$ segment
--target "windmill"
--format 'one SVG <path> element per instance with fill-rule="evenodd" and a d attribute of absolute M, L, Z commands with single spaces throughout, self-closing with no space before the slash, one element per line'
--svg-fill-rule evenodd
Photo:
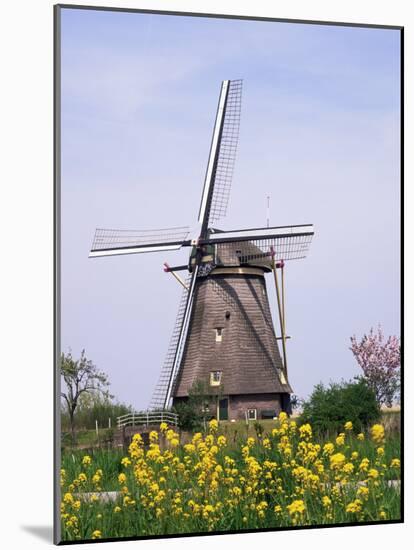
<path fill-rule="evenodd" d="M 305 258 L 313 235 L 313 226 L 309 224 L 224 231 L 215 226 L 226 214 L 237 147 L 240 121 L 242 88 L 242 80 L 226 80 L 222 82 L 209 156 L 198 216 L 198 230 L 196 235 L 190 235 L 190 228 L 186 226 L 148 231 L 97 229 L 89 257 L 99 257 L 126 254 L 173 251 L 186 247 L 190 248 L 189 264 L 171 267 L 165 262 L 165 271 L 171 273 L 184 287 L 172 336 L 165 361 L 149 408 L 165 408 L 186 400 L 193 384 L 201 379 L 213 389 L 221 388 L 222 392 L 217 407 L 218 419 L 251 418 L 273 416 L 281 410 L 289 411 L 291 388 L 288 382 L 285 319 L 284 261 Z M 274 274 L 281 336 L 276 337 L 267 294 L 265 272 Z M 185 281 L 178 275 L 180 271 L 188 272 Z M 282 357 L 279 352 L 278 340 L 282 345 Z"/>

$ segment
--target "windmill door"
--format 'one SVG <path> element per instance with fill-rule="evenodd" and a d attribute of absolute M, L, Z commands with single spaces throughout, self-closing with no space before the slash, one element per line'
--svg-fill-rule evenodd
<path fill-rule="evenodd" d="M 229 400 L 227 397 L 219 400 L 218 409 L 218 420 L 228 420 L 228 410 Z"/>

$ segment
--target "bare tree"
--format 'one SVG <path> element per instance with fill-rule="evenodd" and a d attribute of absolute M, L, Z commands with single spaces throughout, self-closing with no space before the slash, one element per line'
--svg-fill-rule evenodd
<path fill-rule="evenodd" d="M 82 350 L 80 359 L 74 360 L 70 351 L 66 355 L 62 352 L 61 359 L 61 375 L 65 383 L 65 391 L 61 391 L 61 396 L 64 400 L 66 404 L 69 416 L 71 430 L 72 442 L 75 443 L 75 412 L 78 405 L 80 396 L 87 393 L 101 393 L 102 395 L 109 396 L 108 390 L 109 382 L 106 374 L 98 369 L 91 360 L 86 359 L 85 350 Z"/>

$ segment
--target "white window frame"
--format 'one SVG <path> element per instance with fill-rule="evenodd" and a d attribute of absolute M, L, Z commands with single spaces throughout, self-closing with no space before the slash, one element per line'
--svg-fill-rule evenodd
<path fill-rule="evenodd" d="M 210 386 L 220 386 L 221 382 L 222 375 L 222 371 L 211 371 L 210 374 Z M 218 375 L 218 380 L 215 380 L 216 375 Z"/>
<path fill-rule="evenodd" d="M 247 419 L 250 420 L 257 420 L 257 408 L 248 408 L 247 411 Z M 254 417 L 250 417 L 250 412 L 251 412 L 254 411 Z"/>
<path fill-rule="evenodd" d="M 216 328 L 215 329 L 215 340 L 216 342 L 220 342 L 222 341 L 223 333 L 223 329 L 222 327 L 218 327 Z"/>

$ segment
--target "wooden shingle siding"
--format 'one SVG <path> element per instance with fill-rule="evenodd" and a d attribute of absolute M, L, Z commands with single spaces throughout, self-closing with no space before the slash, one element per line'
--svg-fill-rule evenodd
<path fill-rule="evenodd" d="M 224 274 L 222 268 L 219 275 L 214 275 L 214 269 L 207 277 L 199 278 L 196 283 L 194 299 L 187 337 L 179 372 L 176 379 L 173 392 L 173 397 L 186 397 L 195 380 L 203 380 L 209 383 L 211 371 L 222 371 L 222 379 L 221 391 L 223 395 L 236 395 L 292 393 L 289 384 L 282 385 L 277 371 L 283 367 L 274 331 L 264 278 L 264 274 L 235 274 L 230 271 Z M 216 342 L 216 328 L 222 328 L 222 342 Z"/>

